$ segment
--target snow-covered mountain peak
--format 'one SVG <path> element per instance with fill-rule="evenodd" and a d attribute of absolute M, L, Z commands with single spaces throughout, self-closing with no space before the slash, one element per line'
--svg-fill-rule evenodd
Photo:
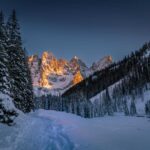
<path fill-rule="evenodd" d="M 91 67 L 92 70 L 96 71 L 101 70 L 110 65 L 111 63 L 112 65 L 113 60 L 111 56 L 106 56 L 104 57 L 98 61 L 93 63 Z"/>
<path fill-rule="evenodd" d="M 44 51 L 41 58 L 38 57 L 38 55 L 33 55 L 28 58 L 28 61 L 31 72 L 33 83 L 34 87 L 41 89 L 43 88 L 45 91 L 45 88 L 49 90 L 49 91 L 53 90 L 58 91 L 54 93 L 56 93 L 64 91 L 74 85 L 78 83 L 87 77 L 92 74 L 96 71 L 100 70 L 112 63 L 112 57 L 110 56 L 105 57 L 96 63 L 93 64 L 92 67 L 88 68 L 86 65 L 79 57 L 75 56 L 69 61 L 66 60 L 61 58 L 59 59 L 58 59 L 54 56 L 52 52 L 46 51 Z"/>
<path fill-rule="evenodd" d="M 76 63 L 80 60 L 79 59 L 77 56 L 74 56 L 70 61 L 70 63 L 74 63 L 72 62 Z"/>
<path fill-rule="evenodd" d="M 76 56 L 75 56 L 72 58 L 77 60 L 80 59 Z"/>
<path fill-rule="evenodd" d="M 70 62 L 71 68 L 72 66 L 75 70 L 79 71 L 77 70 L 81 70 L 84 71 L 88 69 L 88 68 L 84 62 L 79 58 L 76 56 L 75 56 L 70 60 L 69 64 Z"/>
<path fill-rule="evenodd" d="M 29 66 L 31 70 L 32 77 L 34 88 L 35 86 L 37 90 L 37 87 L 52 90 L 59 91 L 64 90 L 83 80 L 83 77 L 81 72 L 82 70 L 82 66 L 86 66 L 77 56 L 71 59 L 71 61 L 68 61 L 64 59 L 57 59 L 53 54 L 53 53 L 46 51 L 44 51 L 41 58 L 35 55 L 31 56 L 28 58 Z"/>
<path fill-rule="evenodd" d="M 42 55 L 42 64 L 46 63 L 50 63 L 50 61 L 53 61 L 57 59 L 55 58 L 52 52 L 44 51 Z"/>

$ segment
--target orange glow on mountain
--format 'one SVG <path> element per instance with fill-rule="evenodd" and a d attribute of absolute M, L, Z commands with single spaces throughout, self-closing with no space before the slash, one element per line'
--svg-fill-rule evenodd
<path fill-rule="evenodd" d="M 29 67 L 31 72 L 33 84 L 36 87 L 41 87 L 51 89 L 64 89 L 74 85 L 80 82 L 87 76 L 93 73 L 106 67 L 107 65 L 112 63 L 112 58 L 111 56 L 107 56 L 101 59 L 90 67 L 89 69 L 84 62 L 76 56 L 75 56 L 69 61 L 68 61 L 64 59 L 57 59 L 51 52 L 45 51 L 44 51 L 41 58 L 37 55 L 33 55 L 29 57 L 28 58 Z"/>
<path fill-rule="evenodd" d="M 73 81 L 73 85 L 74 85 L 82 81 L 83 79 L 82 75 L 81 74 L 79 70 L 74 76 Z"/>
<path fill-rule="evenodd" d="M 110 62 L 114 61 L 113 60 L 111 56 L 108 56 L 108 61 Z"/>

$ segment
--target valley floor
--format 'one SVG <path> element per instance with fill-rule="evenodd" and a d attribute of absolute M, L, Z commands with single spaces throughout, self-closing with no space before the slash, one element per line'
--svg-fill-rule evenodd
<path fill-rule="evenodd" d="M 63 112 L 49 111 L 43 110 L 39 110 L 31 114 L 25 115 L 21 115 L 17 118 L 15 126 L 9 127 L 0 123 L 0 150 L 150 150 L 150 118 L 142 117 L 125 117 L 122 115 L 116 115 L 112 117 L 107 116 L 105 117 L 90 119 L 85 119 L 75 115 Z"/>

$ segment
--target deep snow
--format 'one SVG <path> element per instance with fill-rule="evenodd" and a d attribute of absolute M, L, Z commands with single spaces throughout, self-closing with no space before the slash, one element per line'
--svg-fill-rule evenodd
<path fill-rule="evenodd" d="M 7 125 L 0 124 L 0 150 L 70 150 L 74 149 L 81 150 L 150 150 L 150 119 L 145 117 L 126 117 L 120 114 L 116 114 L 115 116 L 111 117 L 108 116 L 99 118 L 87 119 L 71 114 L 63 112 L 49 111 L 43 110 L 39 110 L 31 114 L 25 115 L 21 115 L 16 121 L 17 124 L 12 127 L 5 126 Z"/>
<path fill-rule="evenodd" d="M 28 116 L 24 115 L 23 114 L 18 117 L 16 121 L 16 125 L 11 127 L 5 126 L 7 125 L 0 124 L 0 150 L 72 150 L 74 147 L 73 143 L 72 143 L 64 132 L 61 125 L 57 124 L 54 123 L 53 120 L 47 117 L 38 116 L 39 112 L 34 112 L 36 113 L 31 113 L 27 115 Z"/>

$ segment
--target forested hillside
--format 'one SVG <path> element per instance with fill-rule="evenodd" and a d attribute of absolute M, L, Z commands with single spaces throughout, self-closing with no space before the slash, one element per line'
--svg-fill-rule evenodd
<path fill-rule="evenodd" d="M 129 55 L 124 57 L 124 59 L 116 63 L 114 63 L 108 67 L 102 70 L 95 73 L 88 78 L 71 88 L 63 94 L 64 97 L 69 96 L 75 93 L 83 96 L 87 99 L 89 99 L 105 89 L 109 86 L 113 84 L 122 79 L 123 80 L 122 85 L 124 89 L 122 89 L 123 93 L 126 94 L 131 94 L 132 90 L 141 87 L 150 81 L 150 75 L 149 77 L 150 71 L 150 56 L 149 58 L 150 50 L 150 43 L 145 43 L 142 48 L 134 52 L 133 52 Z"/>

